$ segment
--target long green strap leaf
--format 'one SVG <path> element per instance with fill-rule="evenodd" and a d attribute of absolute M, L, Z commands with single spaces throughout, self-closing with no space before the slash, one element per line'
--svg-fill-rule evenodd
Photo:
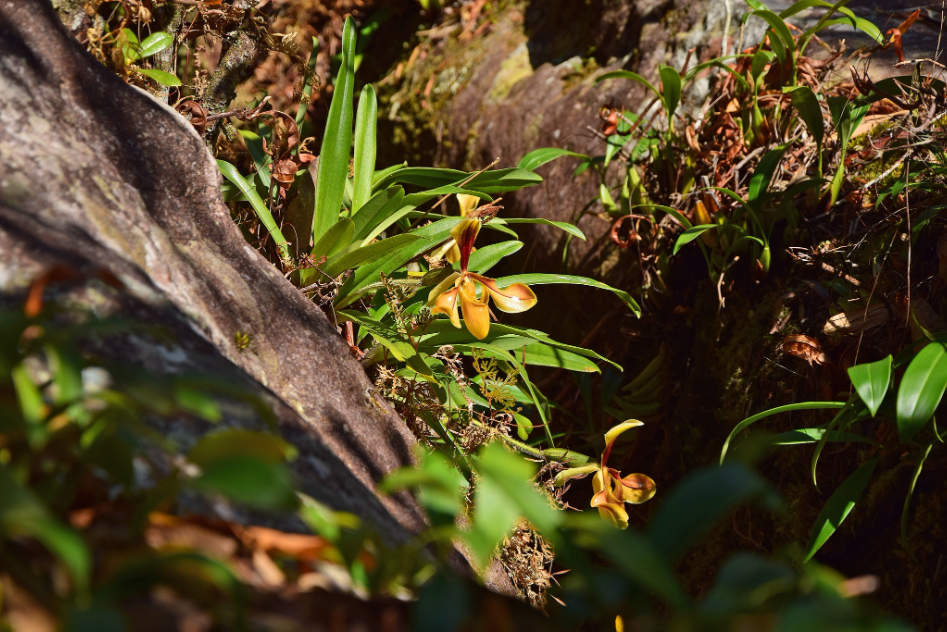
<path fill-rule="evenodd" d="M 878 456 L 862 465 L 840 485 L 827 502 L 816 521 L 807 549 L 805 561 L 811 559 L 847 517 L 864 491 L 878 463 Z"/>
<path fill-rule="evenodd" d="M 836 402 L 830 401 L 826 402 L 810 401 L 781 406 L 764 411 L 748 418 L 739 423 L 731 432 L 725 441 L 721 451 L 720 464 L 724 462 L 730 443 L 737 434 L 754 423 L 766 417 L 785 412 L 800 410 L 833 409 L 839 409 L 846 406 L 846 402 Z"/>
<path fill-rule="evenodd" d="M 371 196 L 376 154 L 377 102 L 374 90 L 370 84 L 363 88 L 360 96 L 355 127 L 354 170 L 354 191 L 352 203 L 352 213 L 356 214 Z"/>
<path fill-rule="evenodd" d="M 252 185 L 244 179 L 235 166 L 218 158 L 217 163 L 222 174 L 236 186 L 246 196 L 261 222 L 264 226 L 273 240 L 277 245 L 280 257 L 283 261 L 288 261 L 290 257 L 287 242 L 269 210 Z"/>
<path fill-rule="evenodd" d="M 355 26 L 352 18 L 348 17 L 343 28 L 342 49 L 342 61 L 335 85 L 326 128 L 319 156 L 311 243 L 316 243 L 338 219 L 348 172 L 350 149 L 352 142 L 352 130 L 354 87 L 353 59 L 355 43 Z"/>
<path fill-rule="evenodd" d="M 502 289 L 514 283 L 524 283 L 528 285 L 557 284 L 571 284 L 588 286 L 611 291 L 622 300 L 625 304 L 635 315 L 640 317 L 641 309 L 631 295 L 624 291 L 590 278 L 571 275 L 534 273 L 509 276 L 497 279 L 498 286 Z"/>

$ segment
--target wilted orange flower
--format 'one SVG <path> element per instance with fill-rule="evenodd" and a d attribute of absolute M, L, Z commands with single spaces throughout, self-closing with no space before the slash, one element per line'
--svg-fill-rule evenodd
<path fill-rule="evenodd" d="M 605 435 L 605 448 L 601 456 L 601 463 L 593 478 L 593 489 L 595 493 L 589 505 L 598 509 L 601 516 L 619 528 L 624 529 L 628 527 L 628 515 L 624 507 L 624 503 L 641 504 L 651 499 L 656 494 L 656 484 L 649 476 L 637 473 L 622 477 L 620 471 L 607 467 L 607 462 L 616 439 L 626 430 L 644 425 L 639 420 L 628 420 L 610 429 Z"/>
<path fill-rule="evenodd" d="M 481 220 L 477 218 L 465 218 L 450 232 L 460 251 L 460 273 L 454 272 L 431 290 L 428 305 L 434 313 L 444 313 L 455 327 L 461 327 L 458 309 L 462 315 L 467 328 L 478 340 L 488 336 L 490 321 L 489 300 L 491 296 L 499 310 L 509 313 L 518 313 L 528 310 L 537 303 L 537 297 L 529 287 L 522 283 L 515 283 L 501 290 L 498 286 L 496 280 L 470 272 L 468 266 L 474 243 L 480 230 Z"/>

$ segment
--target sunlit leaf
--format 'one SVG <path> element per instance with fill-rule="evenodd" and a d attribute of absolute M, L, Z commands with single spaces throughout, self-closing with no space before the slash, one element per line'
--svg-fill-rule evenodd
<path fill-rule="evenodd" d="M 140 42 L 138 53 L 138 57 L 143 58 L 151 56 L 167 48 L 173 44 L 174 38 L 171 34 L 163 31 L 159 31 L 150 35 Z"/>
<path fill-rule="evenodd" d="M 781 406 L 767 410 L 752 416 L 740 422 L 730 433 L 725 441 L 721 451 L 720 463 L 724 462 L 728 449 L 730 443 L 735 436 L 749 426 L 764 418 L 780 413 L 801 410 L 838 409 L 846 407 L 846 402 L 824 402 L 810 401 Z"/>
<path fill-rule="evenodd" d="M 716 224 L 704 224 L 691 227 L 679 236 L 675 243 L 672 254 L 677 254 L 681 248 L 698 238 L 702 234 L 712 229 L 720 228 L 720 226 Z"/>
<path fill-rule="evenodd" d="M 337 221 L 342 202 L 348 171 L 353 132 L 352 128 L 354 89 L 354 74 L 353 59 L 355 44 L 355 25 L 352 17 L 346 17 L 342 37 L 342 62 L 336 79 L 318 163 L 316 186 L 316 207 L 314 212 L 311 242 L 316 243 Z"/>
<path fill-rule="evenodd" d="M 179 78 L 173 74 L 159 69 L 136 69 L 137 72 L 152 79 L 161 85 L 171 87 L 181 86 L 182 84 Z"/>
<path fill-rule="evenodd" d="M 281 258 L 289 260 L 288 243 L 276 223 L 270 211 L 253 186 L 243 178 L 235 166 L 223 160 L 217 159 L 218 166 L 222 174 L 229 180 L 246 196 L 258 217 L 279 249 Z"/>
<path fill-rule="evenodd" d="M 555 274 L 532 273 L 507 276 L 496 280 L 499 287 L 503 288 L 516 283 L 523 283 L 529 286 L 548 284 L 569 284 L 587 286 L 610 291 L 620 298 L 623 302 L 636 316 L 640 316 L 640 308 L 631 295 L 623 291 L 591 278 L 571 275 Z"/>
<path fill-rule="evenodd" d="M 939 405 L 947 386 L 947 345 L 939 342 L 929 342 L 912 360 L 902 378 L 898 392 L 896 409 L 899 435 L 902 443 L 909 441 L 915 434 L 925 426 Z"/>
<path fill-rule="evenodd" d="M 534 150 L 523 157 L 519 163 L 518 168 L 533 171 L 538 168 L 563 156 L 570 156 L 583 159 L 590 159 L 587 155 L 559 148 L 547 147 Z"/>
<path fill-rule="evenodd" d="M 355 127 L 354 170 L 354 189 L 352 205 L 352 214 L 356 213 L 371 198 L 372 184 L 376 155 L 376 135 L 377 103 L 374 90 L 370 84 L 366 84 L 362 90 L 359 101 Z"/>
<path fill-rule="evenodd" d="M 876 415 L 888 390 L 891 379 L 892 367 L 892 355 L 876 362 L 856 365 L 849 368 L 848 373 L 857 392 L 862 400 L 871 412 L 872 416 Z"/>

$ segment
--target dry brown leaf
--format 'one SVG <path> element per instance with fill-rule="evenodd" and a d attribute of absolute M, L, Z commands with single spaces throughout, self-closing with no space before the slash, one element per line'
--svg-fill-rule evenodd
<path fill-rule="evenodd" d="M 814 338 L 803 335 L 787 335 L 784 339 L 782 345 L 783 351 L 790 354 L 805 360 L 811 365 L 815 363 L 820 365 L 824 364 L 827 360 L 819 342 Z"/>
<path fill-rule="evenodd" d="M 283 554 L 301 560 L 316 560 L 321 558 L 322 551 L 329 546 L 324 537 L 313 535 L 288 533 L 260 526 L 251 526 L 239 531 L 238 536 L 248 548 Z"/>

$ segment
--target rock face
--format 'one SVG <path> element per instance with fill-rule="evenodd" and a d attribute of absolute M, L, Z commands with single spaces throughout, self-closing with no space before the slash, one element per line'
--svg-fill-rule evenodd
<path fill-rule="evenodd" d="M 68 299 L 89 306 L 100 314 L 117 313 L 173 333 L 171 344 L 131 333 L 106 352 L 160 374 L 211 373 L 265 400 L 276 415 L 282 434 L 299 448 L 300 456 L 294 463 L 303 491 L 336 509 L 357 513 L 396 543 L 424 527 L 424 517 L 411 496 L 378 497 L 375 483 L 390 470 L 411 463 L 414 440 L 409 430 L 377 393 L 328 319 L 243 240 L 220 196 L 217 165 L 194 130 L 175 112 L 112 75 L 76 44 L 46 1 L 0 2 L 0 156 L 5 167 L 0 175 L 0 300 L 20 300 L 31 281 L 54 265 L 64 266 L 85 279 L 69 286 Z M 225 425 L 260 426 L 259 416 L 245 406 L 223 406 Z M 207 429 L 188 420 L 167 429 L 185 448 Z M 122 281 L 124 292 L 108 287 L 94 277 L 105 269 Z M 249 345 L 237 344 L 238 335 L 249 337 Z"/>
<path fill-rule="evenodd" d="M 430 53 L 422 66 L 404 74 L 409 77 L 396 94 L 387 96 L 389 105 L 399 104 L 392 118 L 393 137 L 408 146 L 426 143 L 436 149 L 428 158 L 446 165 L 480 168 L 498 158 L 501 166 L 513 166 L 530 150 L 548 145 L 593 155 L 603 153 L 603 142 L 586 128 L 599 126 L 598 109 L 610 104 L 638 111 L 646 105 L 650 97 L 639 83 L 621 80 L 596 85 L 593 79 L 603 71 L 627 68 L 655 80 L 659 62 L 680 68 L 692 47 L 691 65 L 718 54 L 727 14 L 725 3 L 702 0 L 594 0 L 588 3 L 531 1 L 524 10 L 511 9 L 479 40 L 448 43 Z M 598 195 L 598 177 L 588 171 L 573 181 L 574 159 L 563 159 L 540 169 L 545 183 L 507 197 L 507 212 L 517 215 L 573 222 L 585 206 Z M 603 271 L 602 246 L 611 225 L 586 215 L 578 224 L 589 237 L 587 243 L 574 240 L 570 246 L 570 272 Z M 562 232 L 546 225 L 522 231 L 527 239 L 531 270 L 558 271 L 564 239 Z M 418 112 L 405 111 L 412 100 L 420 101 L 433 77 L 427 96 L 429 107 Z M 742 0 L 733 1 L 734 20 L 744 8 Z M 730 32 L 732 51 L 739 28 L 734 22 Z M 430 133 L 415 128 L 419 120 Z"/>

